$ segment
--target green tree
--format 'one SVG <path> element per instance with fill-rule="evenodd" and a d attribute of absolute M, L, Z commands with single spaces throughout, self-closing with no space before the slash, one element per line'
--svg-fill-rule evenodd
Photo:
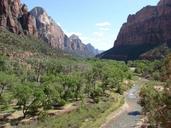
<path fill-rule="evenodd" d="M 66 100 L 74 98 L 77 100 L 78 100 L 80 94 L 81 88 L 81 82 L 79 78 L 80 77 L 77 77 L 69 75 L 64 75 L 63 77 L 62 75 L 62 80 L 61 82 L 63 86 L 64 92 L 63 96 L 64 100 Z"/>
<path fill-rule="evenodd" d="M 145 86 L 141 89 L 140 95 L 141 97 L 140 103 L 142 107 L 143 105 L 143 110 L 146 115 L 147 113 L 147 115 L 149 119 L 149 121 L 153 127 L 158 126 L 160 126 L 162 124 L 162 120 L 164 120 L 167 114 L 165 113 L 166 115 L 163 115 L 162 109 L 165 108 L 166 94 L 165 96 L 163 92 L 161 92 L 157 91 L 154 87 L 153 84 L 149 84 Z"/>
<path fill-rule="evenodd" d="M 22 110 L 24 117 L 25 118 L 27 114 L 28 110 L 30 106 L 30 104 L 29 104 L 32 99 L 32 96 L 33 92 L 32 88 L 26 85 L 17 85 L 15 89 L 14 95 L 15 97 L 18 101 L 18 103 L 17 103 L 22 109 Z"/>
<path fill-rule="evenodd" d="M 64 67 L 60 64 L 56 62 L 58 61 L 48 61 L 46 64 L 46 70 L 48 75 L 54 74 L 52 75 L 58 75 L 58 74 L 63 72 L 64 71 Z"/>
<path fill-rule="evenodd" d="M 5 67 L 6 64 L 4 58 L 5 57 L 0 56 L 0 71 L 5 71 L 6 69 L 6 65 Z"/>
<path fill-rule="evenodd" d="M 17 105 L 22 108 L 22 110 L 24 118 L 27 116 L 25 115 L 32 114 L 36 114 L 37 111 L 38 113 L 38 108 L 41 108 L 43 104 L 45 96 L 43 90 L 37 87 L 31 83 L 24 83 L 26 84 L 17 85 L 14 90 L 14 96 L 18 101 Z"/>
<path fill-rule="evenodd" d="M 61 99 L 60 96 L 60 92 L 62 92 L 62 89 L 59 89 L 59 85 L 60 86 L 58 82 L 54 82 L 52 83 L 44 83 L 43 88 L 44 93 L 46 97 L 46 99 L 43 106 L 45 109 L 51 108 L 53 104 L 58 104 L 59 103 Z"/>
<path fill-rule="evenodd" d="M 17 80 L 17 78 L 13 75 L 9 75 L 3 72 L 0 72 L 0 97 L 2 97 L 2 96 L 5 91 L 5 90 L 9 90 L 11 88 L 12 84 L 13 82 L 14 84 Z"/>

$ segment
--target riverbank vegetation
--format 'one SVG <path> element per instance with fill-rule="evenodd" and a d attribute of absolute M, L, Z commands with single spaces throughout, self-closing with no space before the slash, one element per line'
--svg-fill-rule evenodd
<path fill-rule="evenodd" d="M 140 94 L 141 98 L 140 103 L 142 105 L 144 114 L 147 118 L 146 123 L 148 127 L 153 128 L 161 127 L 162 128 L 170 128 L 171 124 L 171 55 L 169 55 L 165 60 L 163 63 L 163 66 L 159 68 L 163 69 L 160 73 L 160 81 L 164 81 L 162 83 L 158 81 L 156 82 L 150 82 L 146 85 L 142 87 Z"/>
<path fill-rule="evenodd" d="M 66 127 L 70 125 L 74 127 L 75 122 L 80 122 L 75 127 L 80 127 L 80 123 L 83 123 L 88 120 L 89 121 L 95 120 L 108 109 L 113 106 L 115 106 L 113 110 L 119 107 L 123 102 L 122 96 L 123 92 L 131 86 L 128 82 L 124 83 L 123 81 L 132 79 L 132 74 L 129 70 L 128 66 L 123 62 L 119 62 L 110 60 L 86 59 L 81 59 L 51 48 L 45 43 L 35 39 L 17 35 L 7 32 L 2 31 L 0 34 L 0 46 L 1 50 L 0 55 L 0 109 L 2 125 L 7 122 L 13 125 L 18 125 L 19 121 L 29 118 L 34 117 L 39 121 L 40 117 L 50 116 L 46 113 L 50 110 L 63 109 L 67 104 L 75 103 L 77 107 L 68 114 L 62 114 L 58 119 L 49 117 L 45 120 L 55 121 L 56 128 L 59 123 L 59 127 Z M 16 112 L 22 112 L 21 116 L 11 119 L 11 115 Z M 46 125 L 46 123 L 42 123 L 42 126 Z M 75 117 L 74 121 L 71 117 Z M 69 123 L 63 122 L 65 120 Z"/>
<path fill-rule="evenodd" d="M 169 128 L 171 124 L 171 104 L 170 100 L 171 94 L 171 68 L 171 56 L 169 56 L 164 60 L 146 61 L 148 60 L 129 61 L 127 65 L 123 62 L 108 60 L 101 60 L 93 58 L 89 59 L 76 57 L 57 49 L 53 49 L 45 43 L 32 37 L 19 36 L 2 30 L 0 33 L 0 117 L 1 125 L 8 123 L 11 125 L 24 128 L 31 127 L 35 128 L 39 127 L 72 128 L 86 128 L 90 126 L 94 128 L 98 128 L 104 121 L 106 116 L 110 114 L 110 112 L 114 111 L 124 103 L 123 92 L 127 90 L 131 87 L 131 79 L 138 75 L 139 76 L 150 80 L 150 82 L 143 86 L 140 92 L 141 99 L 140 102 L 143 108 L 143 114 L 149 119 L 145 122 L 151 127 L 158 127 Z M 134 68 L 134 73 L 129 69 Z"/>
<path fill-rule="evenodd" d="M 146 78 L 150 80 L 160 80 L 160 72 L 165 69 L 163 69 L 163 65 L 162 60 L 156 60 L 152 61 L 144 60 L 138 60 L 134 61 L 129 61 L 128 64 L 129 67 L 133 67 L 135 68 L 135 72 L 136 74 L 134 75 L 140 75 L 140 77 L 142 77 Z"/>

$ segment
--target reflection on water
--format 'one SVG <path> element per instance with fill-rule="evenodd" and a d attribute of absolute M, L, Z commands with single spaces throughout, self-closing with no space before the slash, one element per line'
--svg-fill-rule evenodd
<path fill-rule="evenodd" d="M 133 116 L 138 116 L 142 114 L 138 111 L 131 111 L 133 112 L 129 112 L 128 115 Z"/>

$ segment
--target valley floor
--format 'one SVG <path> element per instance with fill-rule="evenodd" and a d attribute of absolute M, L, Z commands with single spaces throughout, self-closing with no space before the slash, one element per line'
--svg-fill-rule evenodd
<path fill-rule="evenodd" d="M 51 112 L 52 117 L 45 118 L 41 121 L 37 122 L 32 122 L 31 125 L 20 125 L 16 127 L 29 128 L 29 127 L 36 128 L 38 127 L 43 128 L 48 126 L 50 128 L 76 128 L 85 128 L 89 127 L 96 128 L 131 128 L 136 127 L 142 116 L 141 115 L 141 106 L 137 103 L 139 99 L 139 93 L 141 86 L 145 84 L 146 80 L 141 78 L 140 78 L 134 83 L 133 87 L 124 94 L 125 99 L 125 103 L 123 105 L 123 99 L 121 96 L 117 95 L 113 95 L 113 98 L 111 97 L 107 99 L 106 98 L 102 100 L 98 103 L 96 104 L 88 103 L 90 101 L 86 101 L 87 103 L 83 105 L 79 107 L 77 105 L 77 109 L 73 110 L 68 113 L 64 113 L 59 116 L 58 114 L 60 110 L 59 109 L 56 116 L 54 111 Z M 106 122 L 103 125 L 102 122 Z"/>
<path fill-rule="evenodd" d="M 115 94 L 111 97 L 102 99 L 99 103 L 91 103 L 90 101 L 86 101 L 86 103 L 82 104 L 80 104 L 78 108 L 69 112 L 70 113 L 64 113 L 61 115 L 50 116 L 46 118 L 45 116 L 42 121 L 35 121 L 28 125 L 23 125 L 21 124 L 16 127 L 23 128 L 46 128 L 44 127 L 53 128 L 89 128 L 87 127 L 94 128 L 99 128 L 102 123 L 108 115 L 112 112 L 117 110 L 123 103 L 123 97 L 120 95 L 115 95 Z"/>

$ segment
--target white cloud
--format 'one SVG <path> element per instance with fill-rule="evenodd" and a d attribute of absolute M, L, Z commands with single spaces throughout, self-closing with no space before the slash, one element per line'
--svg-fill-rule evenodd
<path fill-rule="evenodd" d="M 104 33 L 102 32 L 95 32 L 94 31 L 93 36 L 98 37 L 103 37 L 104 35 Z"/>
<path fill-rule="evenodd" d="M 107 25 L 107 27 L 111 26 L 111 23 L 107 22 L 99 22 L 101 23 L 96 23 L 96 26 L 101 27 L 106 27 Z"/>
<path fill-rule="evenodd" d="M 96 25 L 100 31 L 107 31 L 111 30 L 111 28 L 112 24 L 109 22 L 99 22 L 101 23 L 96 23 Z"/>
<path fill-rule="evenodd" d="M 85 37 L 85 35 L 80 37 L 80 39 L 84 42 L 82 43 L 88 44 L 86 43 L 91 43 L 94 47 L 99 49 L 100 50 L 106 50 L 112 48 L 114 39 L 111 33 L 110 34 L 103 31 L 98 31 L 94 32 L 88 36 L 86 35 Z"/>

